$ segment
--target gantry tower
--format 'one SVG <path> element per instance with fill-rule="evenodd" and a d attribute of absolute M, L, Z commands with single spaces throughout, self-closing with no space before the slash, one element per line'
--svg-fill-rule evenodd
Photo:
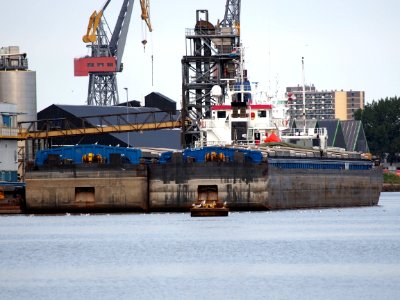
<path fill-rule="evenodd" d="M 224 19 L 215 26 L 209 22 L 208 10 L 196 10 L 196 23 L 194 29 L 186 29 L 186 54 L 182 59 L 182 119 L 190 119 L 190 126 L 184 121 L 182 129 L 182 144 L 183 148 L 193 146 L 200 138 L 200 133 L 201 119 L 207 118 L 211 118 L 211 105 L 221 101 L 226 89 L 229 80 L 233 80 L 238 73 L 240 54 L 240 0 L 227 0 Z"/>

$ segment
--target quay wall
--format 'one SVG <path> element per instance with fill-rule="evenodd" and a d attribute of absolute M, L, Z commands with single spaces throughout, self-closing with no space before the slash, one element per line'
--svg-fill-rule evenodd
<path fill-rule="evenodd" d="M 400 184 L 394 184 L 388 183 L 384 183 L 383 186 L 382 191 L 389 192 L 400 192 Z"/>

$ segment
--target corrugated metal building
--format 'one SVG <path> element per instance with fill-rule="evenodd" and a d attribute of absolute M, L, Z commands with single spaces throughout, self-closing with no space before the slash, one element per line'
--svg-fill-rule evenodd
<path fill-rule="evenodd" d="M 150 113 L 155 113 L 156 122 L 161 121 L 164 115 L 159 108 L 153 107 L 131 107 L 121 104 L 121 106 L 99 106 L 77 105 L 59 105 L 53 104 L 38 113 L 38 120 L 51 120 L 52 127 L 48 129 L 66 129 L 64 123 L 61 119 L 66 118 L 77 128 L 82 127 L 80 118 L 87 117 L 94 117 L 92 118 L 86 118 L 84 126 L 88 127 L 101 126 L 105 126 L 102 119 L 109 124 L 118 125 L 118 118 L 115 116 L 110 116 L 99 118 L 99 116 L 122 114 L 129 113 L 128 120 L 135 114 L 135 122 L 139 121 L 144 123 L 154 121 L 148 118 Z M 120 146 L 125 147 L 129 144 L 132 147 L 153 147 L 181 149 L 181 129 L 164 129 L 162 130 L 155 130 L 139 132 L 119 133 L 108 133 L 92 135 L 76 136 L 68 136 L 51 139 L 51 145 L 62 145 L 91 144 L 96 143 L 104 145 Z M 37 126 L 42 129 L 45 121 L 41 121 Z M 175 115 L 176 120 L 179 117 Z"/>

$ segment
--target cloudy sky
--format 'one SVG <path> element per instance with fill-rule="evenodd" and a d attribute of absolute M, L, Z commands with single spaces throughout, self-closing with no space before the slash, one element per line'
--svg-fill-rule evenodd
<path fill-rule="evenodd" d="M 400 96 L 400 0 L 339 0 L 331 1 L 309 0 L 247 0 L 243 0 L 241 6 L 241 34 L 246 56 L 246 64 L 250 79 L 261 83 L 279 96 L 283 94 L 285 87 L 302 84 L 301 57 L 305 56 L 305 71 L 306 83 L 311 83 L 321 90 L 365 90 L 367 103 L 385 97 Z M 0 46 L 18 45 L 28 55 L 30 69 L 37 71 L 37 85 L 38 111 L 52 104 L 86 104 L 88 77 L 73 77 L 73 58 L 89 54 L 81 38 L 86 30 L 90 14 L 101 7 L 105 0 L 71 0 L 67 1 L 41 0 L 20 0 L 16 1 L 2 1 L 0 24 Z M 124 87 L 128 87 L 129 99 L 143 100 L 144 96 L 155 90 L 179 102 L 181 98 L 181 59 L 185 52 L 185 28 L 194 28 L 196 9 L 208 9 L 210 21 L 214 24 L 223 18 L 226 0 L 163 0 L 151 0 L 151 17 L 154 30 L 153 34 L 147 34 L 148 45 L 144 51 L 141 41 L 144 37 L 139 4 L 136 0 L 123 60 L 125 70 L 117 75 L 121 103 L 126 99 Z M 113 0 L 105 13 L 108 23 L 113 28 L 123 0 Z M 152 86 L 151 58 L 152 54 L 154 58 L 154 85 Z"/>

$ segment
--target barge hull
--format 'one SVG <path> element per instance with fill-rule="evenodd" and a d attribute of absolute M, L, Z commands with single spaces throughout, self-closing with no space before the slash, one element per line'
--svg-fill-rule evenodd
<path fill-rule="evenodd" d="M 382 186 L 382 171 L 378 169 L 373 169 L 366 171 L 342 170 L 300 170 L 280 169 L 270 168 L 267 187 L 268 192 L 268 204 L 270 209 L 318 208 L 319 207 L 341 207 L 368 206 L 377 205 Z"/>
<path fill-rule="evenodd" d="M 264 210 L 307 208 L 366 206 L 377 205 L 382 186 L 382 170 L 378 168 L 360 171 L 354 170 L 282 169 L 272 167 L 265 163 L 255 164 L 225 163 L 208 163 L 198 164 L 173 165 L 175 164 L 153 166 L 150 170 L 149 189 L 149 207 L 151 211 L 187 211 L 197 196 L 198 185 L 217 185 L 219 198 L 229 206 L 230 210 Z"/>
<path fill-rule="evenodd" d="M 216 185 L 218 189 L 218 195 L 220 202 L 226 202 L 231 209 L 236 210 L 263 210 L 267 209 L 266 203 L 268 196 L 267 183 L 268 163 L 254 164 L 208 162 L 206 163 L 196 163 L 155 165 L 151 165 L 149 171 L 149 207 L 150 211 L 188 211 L 197 196 L 199 186 Z"/>
<path fill-rule="evenodd" d="M 189 211 L 197 195 L 199 185 L 217 185 L 220 202 L 226 202 L 231 211 L 250 210 L 263 210 L 332 207 L 368 206 L 377 205 L 382 187 L 382 168 L 363 170 L 279 169 L 265 162 L 258 163 L 216 162 L 194 163 L 181 163 L 139 165 L 128 169 L 101 169 L 92 168 L 45 170 L 28 172 L 26 178 L 26 211 L 31 212 L 57 212 L 124 211 L 128 212 Z"/>
<path fill-rule="evenodd" d="M 114 211 L 148 211 L 147 183 L 147 173 L 145 168 L 142 170 L 78 170 L 48 171 L 36 171 L 27 173 L 26 184 L 26 209 L 30 212 L 91 212 Z"/>

